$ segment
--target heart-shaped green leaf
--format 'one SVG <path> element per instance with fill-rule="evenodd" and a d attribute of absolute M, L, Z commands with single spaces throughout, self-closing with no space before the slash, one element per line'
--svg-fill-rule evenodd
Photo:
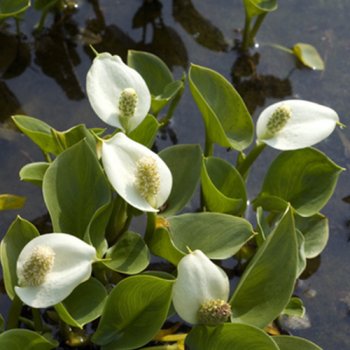
<path fill-rule="evenodd" d="M 297 350 L 295 349 L 302 350 L 322 350 L 322 348 L 310 341 L 299 337 L 293 336 L 289 336 L 281 335 L 279 336 L 274 336 L 273 338 L 274 340 L 277 344 L 280 350 Z"/>
<path fill-rule="evenodd" d="M 102 345 L 104 350 L 131 349 L 137 348 L 149 342 L 160 329 L 164 322 L 167 316 L 171 301 L 173 281 L 156 277 L 149 275 L 139 275 L 126 278 L 116 285 L 108 297 L 98 328 L 92 338 L 93 342 L 98 345 Z"/>
<path fill-rule="evenodd" d="M 56 310 L 63 321 L 71 326 L 81 328 L 88 323 L 98 318 L 102 313 L 107 296 L 107 292 L 104 286 L 96 279 L 90 278 L 89 280 L 79 285 L 62 303 L 55 305 Z"/>
<path fill-rule="evenodd" d="M 144 120 L 133 130 L 130 132 L 128 136 L 133 140 L 144 145 L 149 148 L 151 148 L 154 142 L 159 129 L 160 125 L 156 118 L 149 114 L 148 114 Z"/>
<path fill-rule="evenodd" d="M 238 215 L 243 213 L 246 207 L 247 197 L 246 195 L 245 184 L 239 172 L 228 162 L 220 158 L 214 157 L 209 157 L 204 159 L 203 158 L 203 163 L 201 177 L 203 196 L 204 196 L 206 208 L 210 211 L 224 213 L 229 213 L 234 215 Z"/>
<path fill-rule="evenodd" d="M 195 326 L 186 338 L 186 345 L 188 345 L 191 350 L 244 350 L 280 350 L 273 339 L 260 329 L 247 324 L 235 323 L 226 323 L 215 327 Z"/>
<path fill-rule="evenodd" d="M 16 266 L 18 257 L 24 246 L 35 237 L 39 236 L 39 233 L 35 226 L 28 221 L 18 216 L 13 222 L 1 242 L 1 259 L 2 269 L 6 292 L 9 297 L 13 299 L 15 295 L 14 287 L 17 282 Z"/>
<path fill-rule="evenodd" d="M 184 214 L 167 218 L 170 235 L 174 244 L 183 254 L 187 254 L 189 248 L 193 251 L 198 249 L 205 253 L 210 259 L 225 259 L 234 255 L 253 235 L 253 229 L 249 222 L 242 218 L 220 213 L 212 213 L 207 212 L 203 213 L 198 213 Z"/>
<path fill-rule="evenodd" d="M 74 235 L 82 239 L 91 220 L 97 210 L 103 206 L 110 202 L 111 193 L 109 185 L 95 154 L 88 145 L 87 141 L 83 140 L 61 153 L 51 164 L 44 175 L 43 184 L 43 194 L 46 205 L 49 211 L 53 226 L 54 232 L 62 232 Z"/>
<path fill-rule="evenodd" d="M 220 74 L 208 68 L 192 65 L 189 72 L 189 80 L 191 92 L 204 120 L 207 136 L 212 143 L 216 143 L 224 147 L 230 147 L 241 151 L 251 144 L 253 137 L 253 125 L 251 117 L 242 99 L 232 85 Z"/>
<path fill-rule="evenodd" d="M 142 237 L 138 234 L 134 232 L 127 231 L 120 237 L 116 244 L 107 251 L 105 265 L 111 269 L 125 274 L 136 274 L 144 270 L 148 266 L 150 258 L 148 249 Z"/>
<path fill-rule="evenodd" d="M 33 162 L 35 163 L 31 163 L 27 164 L 21 168 L 20 173 L 19 173 L 21 181 L 25 181 L 33 183 L 40 186 L 42 185 L 43 178 L 46 171 L 50 164 L 46 162 Z"/>
<path fill-rule="evenodd" d="M 288 303 L 294 289 L 298 263 L 298 249 L 293 217 L 291 209 L 289 207 L 275 228 L 268 236 L 266 240 L 259 248 L 246 269 L 230 301 L 232 309 L 232 320 L 235 322 L 243 322 L 260 327 L 264 327 L 278 316 L 283 310 Z"/>
<path fill-rule="evenodd" d="M 175 214 L 185 207 L 185 206 L 191 198 L 196 188 L 200 178 L 202 157 L 202 153 L 199 145 L 177 145 L 164 149 L 158 154 L 162 158 L 169 168 L 172 174 L 173 182 L 172 190 L 166 204 L 166 208 L 163 210 L 162 215 L 167 216 Z"/>
<path fill-rule="evenodd" d="M 321 152 L 312 148 L 306 148 L 299 150 L 282 152 L 272 163 L 265 177 L 261 192 L 258 197 L 253 203 L 257 206 L 261 206 L 269 210 L 279 210 L 280 207 L 273 208 L 274 203 L 269 201 L 266 207 L 266 198 L 276 197 L 291 204 L 300 216 L 312 216 L 319 212 L 327 202 L 333 193 L 339 176 L 343 169 L 337 165 Z"/>

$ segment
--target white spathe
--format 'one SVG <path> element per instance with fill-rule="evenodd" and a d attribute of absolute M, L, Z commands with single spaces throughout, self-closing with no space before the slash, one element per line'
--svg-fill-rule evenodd
<path fill-rule="evenodd" d="M 286 100 L 271 105 L 262 111 L 257 121 L 256 130 L 258 140 L 278 150 L 294 150 L 309 147 L 321 141 L 330 135 L 339 121 L 339 117 L 333 109 L 313 102 L 301 100 Z M 279 106 L 284 106 L 289 107 L 291 115 L 286 124 L 282 129 L 273 135 L 269 135 L 267 125 L 271 117 Z"/>
<path fill-rule="evenodd" d="M 126 65 L 119 56 L 106 53 L 99 53 L 94 59 L 91 67 L 88 72 L 87 76 L 86 87 L 88 98 L 93 109 L 99 118 L 109 125 L 119 128 L 125 131 L 129 132 L 136 128 L 143 120 L 146 116 L 150 108 L 151 102 L 151 96 L 148 88 L 142 76 L 135 70 Z M 120 118 L 121 114 L 119 108 L 119 100 L 122 92 L 127 89 L 131 89 L 135 90 L 137 97 L 137 101 L 134 115 L 128 119 L 128 131 L 124 128 Z"/>
<path fill-rule="evenodd" d="M 54 253 L 52 268 L 48 271 L 43 283 L 36 286 L 27 285 L 19 286 L 15 286 L 16 295 L 26 304 L 35 308 L 45 308 L 56 304 L 62 301 L 80 284 L 90 278 L 92 269 L 92 264 L 96 259 L 96 252 L 95 248 L 74 236 L 63 233 L 51 233 L 39 236 L 28 242 L 22 250 L 17 261 L 17 274 L 19 281 L 23 279 L 23 270 L 26 264 L 38 247 L 43 247 Z"/>
<path fill-rule="evenodd" d="M 222 269 L 216 265 L 200 250 L 195 250 L 181 259 L 178 265 L 178 275 L 173 287 L 173 304 L 176 311 L 181 318 L 187 322 L 193 324 L 199 324 L 198 313 L 203 303 L 212 300 L 222 300 L 226 302 L 228 300 L 230 287 L 228 277 Z"/>
<path fill-rule="evenodd" d="M 118 194 L 128 203 L 132 206 L 142 211 L 149 212 L 157 212 L 159 207 L 163 205 L 169 197 L 172 187 L 172 175 L 166 163 L 155 153 L 143 145 L 132 140 L 123 133 L 119 132 L 110 139 L 102 141 L 102 160 L 105 171 L 110 182 Z M 158 170 L 159 180 L 159 187 L 154 199 L 154 205 L 151 205 L 141 194 L 137 187 L 136 179 L 138 170 L 137 165 L 139 161 L 146 158 L 152 158 Z"/>

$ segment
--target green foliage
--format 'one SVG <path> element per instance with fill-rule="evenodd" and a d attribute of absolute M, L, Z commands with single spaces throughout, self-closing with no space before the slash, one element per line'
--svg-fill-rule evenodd
<path fill-rule="evenodd" d="M 23 207 L 25 203 L 26 199 L 25 197 L 11 194 L 0 194 L 0 211 L 4 210 L 8 210 L 19 209 Z"/>
<path fill-rule="evenodd" d="M 279 350 L 279 348 L 273 340 L 273 339 L 260 329 L 247 324 L 239 323 L 227 324 L 227 323 L 215 327 L 195 326 L 186 339 L 186 343 L 191 350 L 257 350 L 255 349 L 264 350 Z"/>
<path fill-rule="evenodd" d="M 238 150 L 243 150 L 249 146 L 252 141 L 253 135 L 253 126 L 251 117 L 241 97 L 229 82 L 220 74 L 210 69 L 196 65 L 192 65 L 189 72 L 189 81 L 191 92 L 204 120 L 207 138 L 212 143 L 216 143 L 223 147 L 229 147 Z"/>
<path fill-rule="evenodd" d="M 0 20 L 9 17 L 14 17 L 18 16 L 27 10 L 31 3 L 30 0 L 1 0 L 0 3 Z"/>
<path fill-rule="evenodd" d="M 258 327 L 264 327 L 278 316 L 288 303 L 293 292 L 297 269 L 298 258 L 297 257 L 297 242 L 294 221 L 290 207 L 284 214 L 282 218 L 263 244 L 259 248 L 246 269 L 230 301 L 232 309 L 232 318 L 234 322 L 243 322 L 254 325 Z"/>
<path fill-rule="evenodd" d="M 126 349 L 133 349 L 142 346 L 152 339 L 153 337 L 160 329 L 167 316 L 171 301 L 172 285 L 172 281 L 148 275 L 131 276 L 125 279 L 118 284 L 109 295 L 98 327 L 93 337 L 93 342 L 102 346 L 103 350 Z"/>
<path fill-rule="evenodd" d="M 69 148 L 57 157 L 46 171 L 43 181 L 43 194 L 45 202 L 49 211 L 53 226 L 55 232 L 60 232 L 69 233 L 82 239 L 95 212 L 110 201 L 110 189 L 96 156 L 88 145 L 87 141 L 84 140 Z"/>
<path fill-rule="evenodd" d="M 55 310 L 63 321 L 69 325 L 80 328 L 101 316 L 107 296 L 107 292 L 103 284 L 96 279 L 92 278 L 77 287 L 62 303 L 55 305 Z"/>
<path fill-rule="evenodd" d="M 30 182 L 37 185 L 41 186 L 42 184 L 43 178 L 46 171 L 49 166 L 49 163 L 45 162 L 35 162 L 33 163 L 29 163 L 22 167 L 19 174 L 21 180 L 23 181 Z"/>
<path fill-rule="evenodd" d="M 1 253 L 0 251 L 2 270 L 6 293 L 12 300 L 15 296 L 14 287 L 17 282 L 17 278 L 16 269 L 17 259 L 21 251 L 26 244 L 34 238 L 38 236 L 39 234 L 38 230 L 31 223 L 24 219 L 18 216 L 13 222 L 9 228 L 1 242 Z"/>
<path fill-rule="evenodd" d="M 289 202 L 299 215 L 307 217 L 317 214 L 324 206 L 332 195 L 339 176 L 343 169 L 337 165 L 321 152 L 312 148 L 300 149 L 302 150 L 288 151 L 280 154 L 272 163 L 265 177 L 261 192 L 255 202 L 255 206 L 261 206 L 268 210 L 275 210 L 280 211 Z"/>
<path fill-rule="evenodd" d="M 280 350 L 293 350 L 297 349 L 304 350 L 322 350 L 320 347 L 310 341 L 307 340 L 299 337 L 293 336 L 286 336 L 282 335 L 278 336 L 272 337 L 277 344 Z"/>
<path fill-rule="evenodd" d="M 323 61 L 315 47 L 309 44 L 303 43 L 298 43 L 293 46 L 293 51 L 295 55 L 305 66 L 310 68 L 314 70 L 324 70 L 325 66 Z"/>
<path fill-rule="evenodd" d="M 244 4 L 245 10 L 249 18 L 251 18 L 255 16 L 263 15 L 276 10 L 277 8 L 277 0 L 243 0 Z"/>
<path fill-rule="evenodd" d="M 23 329 L 12 329 L 4 332 L 0 334 L 0 347 L 3 349 L 19 350 L 23 349 L 32 350 L 48 350 L 52 349 L 57 348 L 58 344 L 56 341 L 50 340 L 34 331 Z"/>

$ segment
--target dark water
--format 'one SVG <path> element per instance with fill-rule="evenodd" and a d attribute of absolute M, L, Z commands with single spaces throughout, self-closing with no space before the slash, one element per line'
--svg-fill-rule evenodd
<path fill-rule="evenodd" d="M 40 16 L 33 10 L 29 10 L 20 26 L 22 34 L 18 40 L 14 22 L 9 20 L 6 27 L 0 30 L 0 193 L 12 193 L 26 196 L 28 200 L 20 215 L 31 220 L 42 216 L 45 212 L 40 190 L 32 185 L 19 182 L 18 172 L 25 163 L 42 160 L 41 154 L 33 144 L 17 132 L 9 117 L 14 114 L 24 114 L 40 118 L 59 130 L 66 129 L 78 123 L 84 123 L 90 126 L 104 126 L 91 110 L 85 94 L 85 77 L 93 55 L 87 44 L 92 44 L 99 52 L 106 51 L 125 57 L 129 48 L 150 51 L 158 55 L 170 66 L 176 77 L 180 77 L 191 62 L 212 68 L 227 77 L 241 93 L 254 117 L 266 105 L 281 99 L 297 97 L 330 106 L 338 112 L 343 123 L 349 126 L 350 30 L 350 2 L 346 0 L 281 0 L 279 9 L 267 17 L 258 35 L 259 47 L 243 58 L 232 49 L 244 22 L 243 8 L 240 0 L 166 0 L 162 2 L 134 0 L 99 0 L 81 1 L 77 11 L 70 15 L 49 16 L 43 32 L 34 35 L 33 28 Z M 330 237 L 328 245 L 321 257 L 310 263 L 310 276 L 300 282 L 296 293 L 304 300 L 310 324 L 292 324 L 291 332 L 314 341 L 326 350 L 350 349 L 350 229 L 348 225 L 350 205 L 341 200 L 350 194 L 350 131 L 346 129 L 335 133 L 318 147 L 346 170 L 341 177 L 333 198 L 323 212 L 330 218 Z M 179 143 L 202 143 L 203 127 L 201 118 L 187 89 L 178 109 L 172 126 Z M 270 44 L 279 44 L 290 47 L 297 42 L 306 42 L 316 46 L 327 65 L 324 73 L 299 68 L 292 56 L 272 48 Z M 254 166 L 250 182 L 251 195 L 257 194 L 267 164 L 277 153 L 269 149 Z M 0 229 L 3 236 L 17 212 L 0 212 Z M 159 149 L 173 143 L 168 134 L 156 141 Z M 223 151 L 217 150 L 221 155 L 229 157 Z"/>

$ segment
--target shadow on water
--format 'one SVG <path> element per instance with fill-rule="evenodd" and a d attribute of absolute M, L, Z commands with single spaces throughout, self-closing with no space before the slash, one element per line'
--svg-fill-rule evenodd
<path fill-rule="evenodd" d="M 41 193 L 26 184 L 19 183 L 17 176 L 19 169 L 30 159 L 40 161 L 40 153 L 15 130 L 9 117 L 14 114 L 29 114 L 43 119 L 53 126 L 59 120 L 61 125 L 71 126 L 71 120 L 63 118 L 74 109 L 78 114 L 76 121 L 96 126 L 97 122 L 85 96 L 85 75 L 94 56 L 89 44 L 99 52 L 107 51 L 119 55 L 125 60 L 129 49 L 149 51 L 161 57 L 174 72 L 185 71 L 196 56 L 202 58 L 202 64 L 224 73 L 233 84 L 244 100 L 251 114 L 255 114 L 270 102 L 297 96 L 331 105 L 334 100 L 338 104 L 333 106 L 342 116 L 348 110 L 347 94 L 350 66 L 344 59 L 350 51 L 350 42 L 337 27 L 347 19 L 342 17 L 338 23 L 334 19 L 340 9 L 344 14 L 350 7 L 346 0 L 338 0 L 334 6 L 322 0 L 306 4 L 299 0 L 286 0 L 275 14 L 268 16 L 260 34 L 266 41 L 291 42 L 299 32 L 301 39 L 325 48 L 322 52 L 329 68 L 322 74 L 306 70 L 284 61 L 282 56 L 262 46 L 245 54 L 239 53 L 235 45 L 233 35 L 245 19 L 242 12 L 241 23 L 232 23 L 229 14 L 233 7 L 238 14 L 243 8 L 229 0 L 198 1 L 184 0 L 162 1 L 157 0 L 133 1 L 118 1 L 113 7 L 108 0 L 80 1 L 80 8 L 75 12 L 62 15 L 54 12 L 48 16 L 44 29 L 40 32 L 33 32 L 34 25 L 39 19 L 40 15 L 30 8 L 21 26 L 23 33 L 17 35 L 15 27 L 8 21 L 0 27 L 0 138 L 2 170 L 0 174 L 0 193 L 17 191 L 22 195 L 26 195 L 30 201 L 19 214 L 35 222 L 43 233 L 50 231 L 49 219 L 43 208 Z M 305 301 L 311 322 L 306 328 L 294 329 L 293 333 L 310 339 L 330 350 L 350 348 L 350 340 L 346 338 L 348 333 L 350 302 L 350 292 L 345 287 L 348 280 L 344 276 L 349 270 L 346 263 L 349 251 L 349 229 L 347 225 L 348 208 L 342 200 L 349 191 L 350 185 L 344 176 L 326 213 L 330 218 L 332 232 L 329 246 L 321 257 L 308 261 L 307 270 L 303 273 L 296 291 Z M 173 123 L 161 131 L 156 143 L 156 148 L 161 149 L 168 144 L 191 142 L 191 137 L 198 137 L 200 118 L 187 90 L 183 97 Z M 350 134 L 346 131 L 334 136 L 321 147 L 330 147 L 331 157 L 339 164 L 350 169 Z M 1 213 L 1 237 L 17 213 Z M 324 27 L 309 23 L 317 18 Z M 290 13 L 298 13 L 298 18 L 290 19 Z M 262 159 L 260 167 L 266 169 L 266 160 Z M 36 91 L 45 91 L 45 96 L 37 96 Z M 305 6 L 304 13 L 300 12 L 300 1 Z M 237 275 L 238 268 L 234 266 L 232 276 Z M 316 15 L 309 19 L 310 10 Z M 333 334 L 327 336 L 330 326 Z M 281 23 L 287 28 L 280 31 Z"/>

